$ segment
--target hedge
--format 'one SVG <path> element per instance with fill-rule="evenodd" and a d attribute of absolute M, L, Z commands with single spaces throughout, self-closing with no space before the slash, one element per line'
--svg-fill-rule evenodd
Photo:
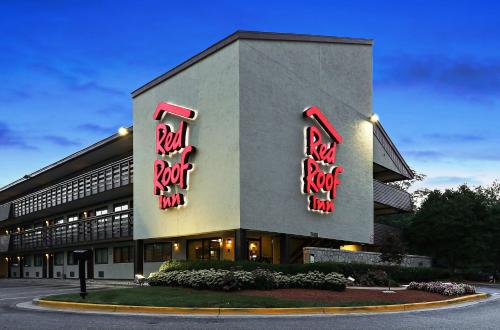
<path fill-rule="evenodd" d="M 194 261 L 175 261 L 166 261 L 160 268 L 160 272 L 166 272 L 174 270 L 191 270 L 214 269 L 252 271 L 256 269 L 266 269 L 274 272 L 278 272 L 291 275 L 316 271 L 326 274 L 334 272 L 344 275 L 346 277 L 350 276 L 356 279 L 366 274 L 371 271 L 385 271 L 392 280 L 401 283 L 408 283 L 413 281 L 422 282 L 427 282 L 450 278 L 451 274 L 448 270 L 439 268 L 414 268 L 395 266 L 374 265 L 350 263 L 323 262 L 303 264 L 278 264 L 262 263 L 247 261 L 206 261 L 202 260 Z"/>
<path fill-rule="evenodd" d="M 317 271 L 304 274 L 289 275 L 261 269 L 257 269 L 250 272 L 241 270 L 204 269 L 202 270 L 171 270 L 167 272 L 159 272 L 151 273 L 148 278 L 148 282 L 150 286 L 174 286 L 197 289 L 206 289 L 228 291 L 232 291 L 246 289 L 271 290 L 275 288 L 295 288 L 318 289 L 340 291 L 345 290 L 347 282 L 344 276 L 336 273 L 331 273 L 325 274 Z"/>

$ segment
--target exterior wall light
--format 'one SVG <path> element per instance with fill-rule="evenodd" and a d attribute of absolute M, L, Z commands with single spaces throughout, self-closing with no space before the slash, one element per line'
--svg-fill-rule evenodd
<path fill-rule="evenodd" d="M 176 252 L 179 248 L 179 243 L 178 242 L 174 242 L 173 247 L 174 245 L 174 250 L 176 250 Z"/>
<path fill-rule="evenodd" d="M 373 123 L 377 123 L 379 120 L 379 116 L 375 113 L 374 113 L 369 117 L 369 121 Z"/>
<path fill-rule="evenodd" d="M 128 134 L 129 133 L 128 129 L 124 127 L 120 127 L 118 130 L 118 134 L 121 136 L 124 136 Z"/>

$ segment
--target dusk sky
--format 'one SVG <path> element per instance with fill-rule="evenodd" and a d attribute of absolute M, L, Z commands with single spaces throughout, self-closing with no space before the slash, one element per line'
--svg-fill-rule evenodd
<path fill-rule="evenodd" d="M 411 167 L 429 177 L 420 185 L 431 188 L 453 187 L 465 182 L 473 185 L 490 183 L 500 176 L 500 5 L 495 1 L 246 1 L 28 1 L 2 0 L 0 4 L 0 187 L 112 134 L 121 126 L 131 126 L 132 120 L 130 92 L 237 30 L 251 30 L 368 38 L 374 39 L 374 90 L 373 109 Z"/>

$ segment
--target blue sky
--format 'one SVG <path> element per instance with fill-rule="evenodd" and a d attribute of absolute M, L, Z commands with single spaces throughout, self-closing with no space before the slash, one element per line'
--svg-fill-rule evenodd
<path fill-rule="evenodd" d="M 382 122 L 411 167 L 429 176 L 421 185 L 432 188 L 452 187 L 465 182 L 472 184 L 487 184 L 500 177 L 500 34 L 499 3 L 492 1 L 254 1 L 249 2 L 227 1 L 5 1 L 0 2 L 0 149 L 0 185 L 3 185 L 114 133 L 118 127 L 132 124 L 130 92 L 238 29 L 370 38 L 374 39 L 374 111 L 379 114 Z"/>

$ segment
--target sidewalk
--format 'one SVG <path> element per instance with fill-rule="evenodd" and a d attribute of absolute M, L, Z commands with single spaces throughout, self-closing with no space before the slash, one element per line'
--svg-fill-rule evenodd
<path fill-rule="evenodd" d="M 36 286 L 54 285 L 73 286 L 79 286 L 79 279 L 41 279 L 25 278 L 21 279 L 17 278 L 15 279 L 12 278 L 8 279 L 0 279 L 0 287 L 2 282 L 6 283 L 23 285 Z M 106 280 L 86 279 L 87 287 L 114 287 L 112 286 L 120 287 L 135 286 L 132 280 Z"/>

